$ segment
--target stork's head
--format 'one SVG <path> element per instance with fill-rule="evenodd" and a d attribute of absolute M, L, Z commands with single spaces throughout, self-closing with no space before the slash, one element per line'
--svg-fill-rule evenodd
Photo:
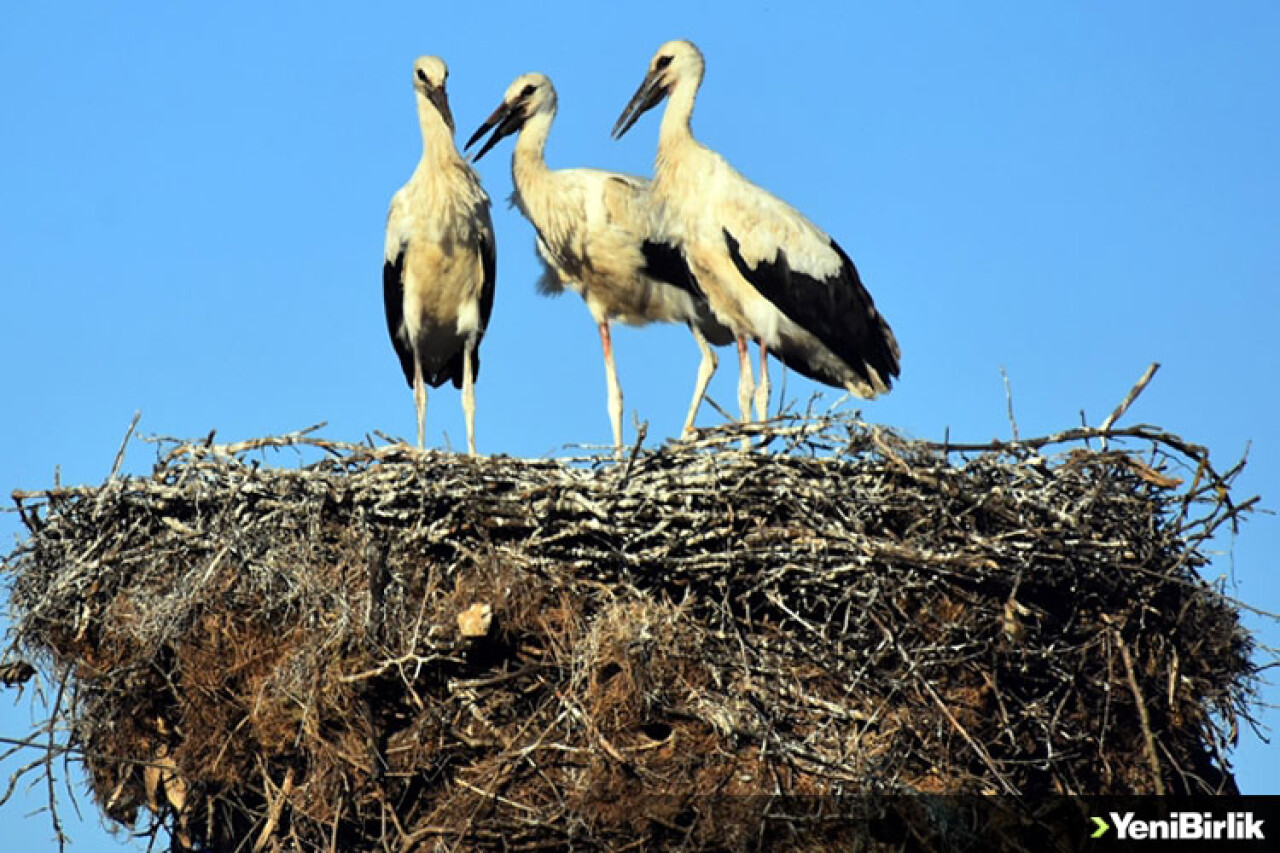
<path fill-rule="evenodd" d="M 449 106 L 445 86 L 449 71 L 443 60 L 434 56 L 423 56 L 414 61 L 414 84 L 416 93 L 428 102 L 441 116 L 452 133 L 454 129 L 454 121 Z"/>
<path fill-rule="evenodd" d="M 524 74 L 516 78 L 506 91 L 502 102 L 467 141 L 464 150 L 468 149 L 493 127 L 493 133 L 473 157 L 473 161 L 478 161 L 503 138 L 520 130 L 529 118 L 539 113 L 552 113 L 556 110 L 557 96 L 551 81 L 543 74 L 537 72 Z"/>
<path fill-rule="evenodd" d="M 659 104 L 680 81 L 691 80 L 695 87 L 701 81 L 704 65 L 702 54 L 691 42 L 683 40 L 673 40 L 662 45 L 651 60 L 646 77 L 620 116 L 613 129 L 613 135 L 615 139 L 625 134 L 641 115 Z"/>

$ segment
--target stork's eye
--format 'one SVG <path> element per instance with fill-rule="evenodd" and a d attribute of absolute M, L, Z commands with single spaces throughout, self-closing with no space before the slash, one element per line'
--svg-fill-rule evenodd
<path fill-rule="evenodd" d="M 536 91 L 536 87 L 531 84 L 525 86 L 522 90 L 520 94 L 520 98 L 527 98 L 531 96 Z"/>
<path fill-rule="evenodd" d="M 419 68 L 420 69 L 416 69 L 416 74 L 417 78 L 425 84 L 430 84 L 427 76 L 423 70 Z"/>
<path fill-rule="evenodd" d="M 655 63 L 655 70 L 661 71 L 667 67 L 672 62 L 672 56 L 665 56 L 665 55 L 658 58 Z"/>

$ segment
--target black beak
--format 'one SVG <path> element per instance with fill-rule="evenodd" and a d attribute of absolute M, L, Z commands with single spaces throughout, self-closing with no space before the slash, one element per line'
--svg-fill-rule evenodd
<path fill-rule="evenodd" d="M 619 139 L 633 126 L 640 116 L 660 103 L 668 93 L 666 87 L 661 83 L 661 72 L 650 72 L 635 93 L 615 124 L 612 133 L 613 139 Z"/>
<path fill-rule="evenodd" d="M 464 147 L 464 151 L 476 143 L 478 139 L 494 127 L 493 133 L 485 143 L 472 157 L 473 162 L 477 162 L 502 139 L 516 132 L 523 126 L 524 120 L 521 110 L 515 109 L 511 105 L 504 101 L 469 138 Z"/>
<path fill-rule="evenodd" d="M 456 130 L 454 122 L 449 105 L 446 91 L 443 85 L 438 87 L 427 85 L 424 88 L 425 94 L 428 99 L 436 108 L 441 115 L 451 132 Z"/>

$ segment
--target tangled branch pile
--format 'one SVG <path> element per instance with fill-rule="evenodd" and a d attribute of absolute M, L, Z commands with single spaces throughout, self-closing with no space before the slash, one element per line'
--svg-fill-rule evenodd
<path fill-rule="evenodd" d="M 1203 450 L 1146 426 L 1106 432 L 1131 450 L 1096 449 L 1102 431 L 1082 429 L 1017 444 L 962 448 L 905 440 L 889 431 L 834 417 L 720 429 L 621 461 L 474 459 L 401 447 L 338 444 L 298 435 L 237 445 L 177 444 L 147 477 L 16 495 L 32 536 L 9 560 L 15 650 L 67 679 L 67 698 L 53 710 L 68 721 L 104 812 L 122 825 L 169 829 L 177 848 L 347 850 L 622 848 L 733 849 L 780 837 L 764 798 L 907 792 L 1052 794 L 1227 791 L 1234 787 L 1223 753 L 1239 719 L 1247 719 L 1256 675 L 1252 644 L 1231 601 L 1197 576 L 1205 540 L 1243 511 Z M 259 465 L 256 452 L 285 443 L 319 449 L 321 461 L 285 468 Z M 819 825 L 786 824 L 790 844 Z"/>

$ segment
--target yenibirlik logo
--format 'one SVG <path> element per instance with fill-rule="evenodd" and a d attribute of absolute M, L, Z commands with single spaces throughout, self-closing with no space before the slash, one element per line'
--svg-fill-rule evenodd
<path fill-rule="evenodd" d="M 1099 817 L 1090 817 L 1095 826 L 1092 838 L 1107 837 L 1114 824 L 1115 838 L 1121 840 L 1237 840 L 1245 841 L 1266 840 L 1263 831 L 1264 819 L 1254 817 L 1253 812 L 1230 812 L 1225 817 L 1217 818 L 1210 812 L 1182 811 L 1171 812 L 1167 818 L 1153 820 L 1137 818 L 1134 812 L 1119 813 L 1113 811 L 1108 814 L 1112 824 Z"/>

